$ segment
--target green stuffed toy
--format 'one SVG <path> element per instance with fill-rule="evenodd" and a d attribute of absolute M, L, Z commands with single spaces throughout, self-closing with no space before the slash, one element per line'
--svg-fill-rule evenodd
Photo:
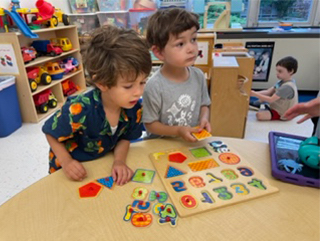
<path fill-rule="evenodd" d="M 320 169 L 320 145 L 319 140 L 316 136 L 312 136 L 312 137 L 306 139 L 305 141 L 301 142 L 300 147 L 298 151 L 299 157 L 302 162 L 306 165 L 312 168 L 319 169 Z"/>

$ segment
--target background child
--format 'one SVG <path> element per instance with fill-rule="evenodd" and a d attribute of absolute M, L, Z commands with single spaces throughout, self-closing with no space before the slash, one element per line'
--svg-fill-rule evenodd
<path fill-rule="evenodd" d="M 163 66 L 149 79 L 143 97 L 143 121 L 148 131 L 156 135 L 173 136 L 179 136 L 188 141 L 197 141 L 191 134 L 199 131 L 204 128 L 210 132 L 209 111 L 210 100 L 204 75 L 201 70 L 191 66 L 193 65 L 198 55 L 197 30 L 199 29 L 198 16 L 183 9 L 175 8 L 169 9 L 159 10 L 151 16 L 148 22 L 147 33 L 147 39 L 155 56 L 163 62 Z M 194 127 L 199 125 L 199 129 Z"/>
<path fill-rule="evenodd" d="M 112 169 L 112 176 L 118 185 L 123 185 L 131 179 L 133 172 L 126 164 L 126 158 L 131 140 L 139 138 L 142 133 L 141 115 L 142 110 L 138 101 L 144 91 L 145 80 L 151 69 L 151 58 L 146 43 L 132 30 L 118 28 L 114 26 L 105 26 L 94 31 L 83 55 L 85 67 L 92 78 L 91 82 L 96 88 L 88 93 L 68 99 L 60 111 L 46 121 L 43 127 L 44 132 L 50 145 L 50 173 L 62 168 L 66 176 L 71 179 L 80 181 L 86 177 L 86 171 L 81 162 L 97 159 L 114 149 L 114 161 Z"/>
<path fill-rule="evenodd" d="M 277 78 L 280 79 L 274 86 L 266 90 L 259 91 L 257 92 L 252 90 L 250 95 L 259 98 L 259 102 L 268 102 L 271 106 L 266 105 L 264 106 L 268 109 L 264 110 L 260 110 L 256 115 L 258 120 L 286 120 L 284 114 L 289 108 L 298 103 L 298 96 L 297 87 L 295 81 L 292 77 L 296 73 L 298 66 L 297 60 L 294 58 L 289 56 L 282 59 L 277 62 L 276 67 L 277 74 Z"/>

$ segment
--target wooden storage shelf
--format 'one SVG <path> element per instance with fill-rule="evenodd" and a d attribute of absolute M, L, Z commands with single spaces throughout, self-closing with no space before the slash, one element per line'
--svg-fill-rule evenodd
<path fill-rule="evenodd" d="M 29 67 L 40 65 L 41 65 L 47 62 L 59 59 L 60 58 L 65 57 L 74 53 L 80 52 L 79 51 L 79 49 L 73 49 L 67 52 L 64 52 L 57 56 L 51 57 L 46 56 L 40 57 L 39 57 L 25 65 L 26 68 Z"/>
<path fill-rule="evenodd" d="M 64 75 L 62 79 L 56 80 L 52 80 L 51 84 L 49 85 L 39 85 L 37 90 L 34 92 L 32 92 L 32 95 L 35 95 L 49 88 L 50 88 L 55 85 L 59 84 L 65 80 L 66 80 L 78 74 L 83 72 L 81 68 L 80 70 L 76 71 L 77 72 L 70 73 L 66 75 Z"/>
<path fill-rule="evenodd" d="M 36 123 L 52 114 L 64 104 L 66 97 L 64 96 L 61 82 L 67 79 L 71 79 L 80 89 L 75 94 L 79 94 L 86 90 L 86 85 L 83 68 L 81 61 L 80 47 L 76 25 L 71 25 L 69 26 L 59 26 L 55 28 L 49 28 L 32 31 L 38 34 L 40 40 L 49 40 L 52 38 L 59 38 L 66 37 L 70 39 L 73 49 L 67 52 L 63 52 L 61 55 L 52 57 L 40 57 L 27 64 L 24 63 L 21 53 L 21 47 L 26 46 L 30 46 L 35 39 L 28 38 L 20 33 L 0 33 L 0 44 L 11 44 L 15 53 L 15 58 L 19 72 L 17 73 L 12 73 L 16 78 L 16 84 L 22 118 L 23 122 L 31 122 Z M 41 66 L 50 61 L 56 61 L 68 56 L 75 57 L 79 62 L 79 70 L 75 72 L 64 75 L 62 79 L 58 80 L 53 80 L 50 85 L 38 85 L 38 89 L 34 92 L 31 91 L 27 75 L 26 68 L 34 66 Z M 38 113 L 33 100 L 33 96 L 47 89 L 51 90 L 57 99 L 58 103 L 58 107 L 51 109 L 49 108 L 48 112 L 43 114 Z M 5 73 L 0 73 L 0 75 L 9 75 Z"/>

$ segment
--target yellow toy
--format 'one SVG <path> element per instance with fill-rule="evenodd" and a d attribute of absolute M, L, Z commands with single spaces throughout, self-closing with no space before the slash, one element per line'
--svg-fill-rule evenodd
<path fill-rule="evenodd" d="M 72 49 L 72 45 L 70 40 L 67 38 L 51 38 L 50 41 L 54 46 L 61 47 L 61 48 L 64 52 L 68 51 Z"/>

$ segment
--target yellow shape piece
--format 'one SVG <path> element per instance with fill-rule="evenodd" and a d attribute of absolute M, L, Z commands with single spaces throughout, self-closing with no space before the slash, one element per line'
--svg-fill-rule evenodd
<path fill-rule="evenodd" d="M 188 165 L 193 172 L 199 171 L 216 167 L 220 166 L 219 165 L 214 159 L 208 159 L 204 160 L 190 163 Z"/>
<path fill-rule="evenodd" d="M 211 133 L 210 133 L 206 130 L 204 129 L 200 132 L 196 133 L 192 133 L 192 134 L 196 139 L 200 141 L 201 140 L 205 139 L 212 136 Z"/>
<path fill-rule="evenodd" d="M 159 160 L 159 157 L 163 155 L 165 155 L 165 153 L 163 152 L 157 152 L 159 153 L 154 153 L 153 155 L 156 160 Z"/>

